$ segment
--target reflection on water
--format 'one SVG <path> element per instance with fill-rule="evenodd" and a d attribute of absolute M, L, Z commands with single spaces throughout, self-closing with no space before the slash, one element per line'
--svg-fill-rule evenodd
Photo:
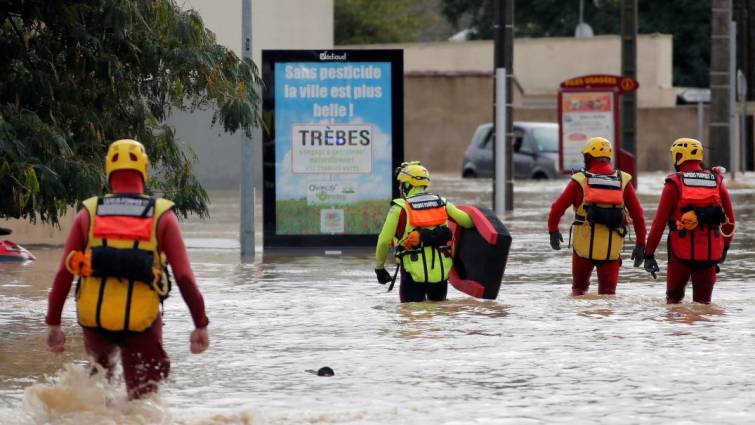
<path fill-rule="evenodd" d="M 677 305 L 669 306 L 666 317 L 667 321 L 684 324 L 693 324 L 697 322 L 709 322 L 713 321 L 719 316 L 724 315 L 724 310 L 714 304 L 704 305 L 694 303 L 687 305 Z"/>
<path fill-rule="evenodd" d="M 36 262 L 24 265 L 0 264 L 0 424 L 346 424 L 454 424 L 751 423 L 755 408 L 752 354 L 755 349 L 755 279 L 754 234 L 755 194 L 742 187 L 732 193 L 741 225 L 715 290 L 713 305 L 665 305 L 663 268 L 657 282 L 642 270 L 623 266 L 616 296 L 587 295 L 572 298 L 569 252 L 549 250 L 545 219 L 548 208 L 566 182 L 516 182 L 516 211 L 504 218 L 514 237 L 504 285 L 497 301 L 475 300 L 449 288 L 449 301 L 441 303 L 399 304 L 397 291 L 389 293 L 374 281 L 373 262 L 369 255 L 350 257 L 298 257 L 266 256 L 251 264 L 238 264 L 238 206 L 232 193 L 213 194 L 212 221 L 191 220 L 183 225 L 192 262 L 206 300 L 210 321 L 211 350 L 199 356 L 189 354 L 190 317 L 177 291 L 166 303 L 164 338 L 172 363 L 172 375 L 157 398 L 129 404 L 118 373 L 113 384 L 89 375 L 71 298 L 63 313 L 68 350 L 60 357 L 44 351 L 46 296 L 61 250 L 35 246 Z M 460 180 L 441 176 L 433 180 L 437 190 L 456 203 L 490 204 L 490 180 Z M 652 218 L 663 175 L 641 176 L 639 192 L 648 216 Z M 333 367 L 336 376 L 324 378 L 308 372 L 326 366 Z"/>

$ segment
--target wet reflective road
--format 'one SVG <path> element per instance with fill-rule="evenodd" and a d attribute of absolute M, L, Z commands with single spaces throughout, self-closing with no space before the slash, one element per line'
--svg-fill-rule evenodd
<path fill-rule="evenodd" d="M 566 182 L 516 182 L 515 214 L 504 218 L 514 238 L 503 288 L 497 301 L 477 301 L 451 289 L 448 302 L 400 305 L 396 294 L 375 283 L 371 257 L 264 257 L 247 266 L 238 263 L 238 206 L 232 193 L 214 193 L 211 221 L 191 220 L 183 225 L 194 267 L 210 315 L 211 350 L 199 356 L 189 354 L 190 318 L 177 290 L 166 304 L 165 346 L 172 359 L 172 375 L 158 399 L 126 404 L 124 387 L 87 378 L 82 343 L 71 298 L 63 311 L 68 350 L 60 357 L 44 350 L 46 295 L 61 252 L 51 248 L 33 249 L 39 260 L 27 266 L 0 264 L 0 424 L 345 424 L 623 424 L 646 423 L 683 424 L 746 424 L 755 421 L 755 262 L 753 237 L 755 196 L 749 186 L 733 185 L 731 192 L 740 226 L 710 305 L 665 306 L 663 268 L 658 283 L 643 271 L 627 267 L 631 244 L 626 245 L 617 297 L 570 297 L 570 259 L 568 251 L 550 251 L 545 223 L 548 208 Z M 490 204 L 490 181 L 436 177 L 435 189 L 456 203 Z M 651 219 L 664 176 L 642 175 L 639 193 Z M 335 377 L 322 378 L 306 371 L 328 365 L 335 370 Z M 562 232 L 567 235 L 569 216 L 562 219 Z M 666 257 L 662 246 L 657 258 Z"/>

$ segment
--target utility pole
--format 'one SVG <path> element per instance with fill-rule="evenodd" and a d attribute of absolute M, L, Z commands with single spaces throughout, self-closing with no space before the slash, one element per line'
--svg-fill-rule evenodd
<path fill-rule="evenodd" d="M 729 67 L 728 71 L 729 83 L 729 94 L 728 98 L 729 106 L 729 136 L 728 140 L 729 144 L 729 165 L 731 172 L 731 176 L 732 180 L 736 179 L 739 169 L 737 137 L 736 96 L 736 56 L 737 46 L 736 23 L 731 20 L 729 28 L 730 32 L 729 42 L 730 44 Z"/>
<path fill-rule="evenodd" d="M 495 137 L 494 152 L 495 176 L 493 184 L 493 204 L 496 214 L 502 214 L 508 211 L 513 211 L 513 154 L 511 141 L 513 132 L 512 107 L 513 37 L 514 0 L 495 0 L 495 20 L 494 24 L 495 40 L 494 56 L 495 68 L 494 108 L 493 112 Z"/>
<path fill-rule="evenodd" d="M 711 94 L 710 111 L 709 161 L 710 165 L 721 165 L 732 170 L 729 145 L 731 104 L 730 56 L 734 54 L 731 50 L 730 36 L 731 38 L 732 0 L 712 0 L 711 40 L 710 86 Z"/>
<path fill-rule="evenodd" d="M 621 42 L 622 76 L 637 80 L 637 43 L 638 21 L 638 0 L 622 0 L 622 15 L 621 20 L 622 38 Z M 621 146 L 623 150 L 632 155 L 635 159 L 631 165 L 631 169 L 623 169 L 633 176 L 632 182 L 636 185 L 637 179 L 637 171 L 636 121 L 637 99 L 636 91 L 632 91 L 621 96 Z"/>
<path fill-rule="evenodd" d="M 241 205 L 240 234 L 240 248 L 242 261 L 248 261 L 253 259 L 255 255 L 255 234 L 254 217 L 255 213 L 253 168 L 254 162 L 253 139 L 241 131 L 242 171 Z M 242 0 L 242 59 L 247 60 L 252 60 L 252 0 Z"/>
<path fill-rule="evenodd" d="M 755 0 L 733 0 L 733 13 L 737 26 L 737 63 L 744 75 L 737 77 L 738 85 L 738 94 L 740 98 L 740 113 L 742 117 L 740 123 L 740 150 L 741 168 L 742 172 L 755 170 L 755 147 L 751 141 L 752 124 L 747 118 L 747 101 L 755 98 L 753 89 L 755 78 L 755 50 L 753 43 L 755 36 Z M 751 84 L 745 84 L 743 96 L 741 97 L 739 81 Z"/>

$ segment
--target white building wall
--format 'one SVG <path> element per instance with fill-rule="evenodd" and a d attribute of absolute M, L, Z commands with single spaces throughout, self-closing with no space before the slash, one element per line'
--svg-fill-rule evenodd
<path fill-rule="evenodd" d="M 260 65 L 261 49 L 329 49 L 333 47 L 333 0 L 252 0 L 252 42 L 254 62 Z M 199 111 L 192 113 L 177 111 L 167 120 L 176 130 L 177 137 L 193 149 L 199 159 L 195 164 L 195 174 L 207 188 L 238 188 L 240 183 L 241 151 L 241 133 L 227 134 L 219 126 L 211 127 L 212 111 Z M 186 0 L 181 6 L 196 10 L 200 13 L 207 28 L 214 32 L 218 42 L 234 50 L 240 57 L 242 43 L 241 0 Z M 262 165 L 261 131 L 256 131 L 255 136 L 255 172 L 257 188 L 261 188 Z"/>

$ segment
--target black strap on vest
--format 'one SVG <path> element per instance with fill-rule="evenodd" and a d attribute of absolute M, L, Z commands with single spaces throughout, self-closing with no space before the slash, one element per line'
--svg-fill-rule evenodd
<path fill-rule="evenodd" d="M 397 263 L 391 283 L 388 288 L 387 292 L 391 292 L 394 287 L 398 274 L 399 270 L 401 267 L 401 265 Z"/>
<path fill-rule="evenodd" d="M 95 315 L 97 326 L 102 329 L 101 320 L 101 311 L 103 302 L 104 292 L 107 280 L 107 276 L 102 276 L 99 289 L 96 310 L 96 315 Z M 107 247 L 107 239 L 103 239 L 103 246 Z"/>
<path fill-rule="evenodd" d="M 133 278 L 128 279 L 128 286 L 127 291 L 124 322 L 124 330 L 127 331 L 129 330 L 130 313 L 132 303 L 132 299 L 134 284 Z M 134 241 L 133 249 L 138 249 L 139 240 Z"/>

